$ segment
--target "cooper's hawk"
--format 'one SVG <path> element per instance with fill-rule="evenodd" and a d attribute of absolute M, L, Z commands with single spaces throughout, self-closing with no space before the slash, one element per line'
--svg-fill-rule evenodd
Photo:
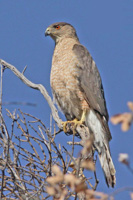
<path fill-rule="evenodd" d="M 54 39 L 55 43 L 55 47 L 52 61 L 51 80 L 51 84 L 53 95 L 58 105 L 66 116 L 67 120 L 72 120 L 76 119 L 74 123 L 85 123 L 94 136 L 94 145 L 98 152 L 101 165 L 104 172 L 107 184 L 113 187 L 116 182 L 115 175 L 115 170 L 112 159 L 110 153 L 109 147 L 109 143 L 111 136 L 108 125 L 108 115 L 101 78 L 95 63 L 87 49 L 82 45 L 80 43 L 75 30 L 73 26 L 67 23 L 59 22 L 51 25 L 46 29 L 45 36 L 50 35 Z"/>

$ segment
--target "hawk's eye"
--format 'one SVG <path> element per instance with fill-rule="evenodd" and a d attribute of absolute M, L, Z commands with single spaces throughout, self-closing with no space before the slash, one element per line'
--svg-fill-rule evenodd
<path fill-rule="evenodd" d="M 58 31 L 60 28 L 60 26 L 58 25 L 55 27 Z"/>

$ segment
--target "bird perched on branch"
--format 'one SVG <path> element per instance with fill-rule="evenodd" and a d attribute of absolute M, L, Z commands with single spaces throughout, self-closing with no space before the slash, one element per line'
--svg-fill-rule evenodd
<path fill-rule="evenodd" d="M 111 140 L 111 136 L 110 131 L 108 125 L 108 114 L 105 101 L 104 92 L 99 72 L 95 63 L 87 49 L 82 45 L 80 43 L 76 31 L 72 25 L 64 22 L 61 22 L 50 25 L 46 30 L 45 35 L 50 36 L 55 42 L 55 47 L 53 56 L 52 60 L 51 79 L 51 85 L 54 98 L 61 109 L 65 115 L 67 120 L 73 122 L 75 125 L 84 123 L 89 129 L 94 136 L 94 145 L 98 153 L 100 161 L 105 177 L 108 186 L 114 187 L 116 182 L 115 173 L 115 168 L 111 156 L 109 146 L 109 141 Z M 64 122 L 64 132 L 66 129 L 67 122 Z"/>

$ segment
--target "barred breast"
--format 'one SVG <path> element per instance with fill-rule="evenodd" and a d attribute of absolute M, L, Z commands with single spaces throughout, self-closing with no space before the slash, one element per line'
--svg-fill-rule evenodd
<path fill-rule="evenodd" d="M 81 117 L 82 111 L 84 107 L 88 107 L 88 105 L 84 98 L 84 97 L 78 85 L 78 79 L 76 78 L 79 69 L 77 68 L 78 62 L 78 61 L 72 49 L 75 43 L 79 43 L 78 41 L 71 38 L 65 38 L 57 44 L 56 44 L 53 56 L 52 63 L 51 75 L 50 80 L 54 98 L 56 102 L 59 107 L 63 112 L 68 120 L 74 119 L 75 118 L 80 119 Z"/>

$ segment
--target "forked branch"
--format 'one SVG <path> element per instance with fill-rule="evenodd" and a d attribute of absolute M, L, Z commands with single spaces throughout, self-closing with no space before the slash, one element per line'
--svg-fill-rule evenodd
<path fill-rule="evenodd" d="M 10 69 L 21 81 L 29 87 L 33 88 L 34 89 L 39 90 L 48 103 L 50 107 L 52 114 L 53 118 L 57 124 L 58 128 L 61 129 L 63 128 L 62 124 L 62 120 L 60 118 L 58 114 L 58 112 L 51 98 L 48 94 L 47 90 L 45 88 L 42 84 L 36 84 L 32 82 L 25 77 L 23 71 L 22 73 L 14 66 L 1 59 L 0 60 L 0 64 L 4 67 Z M 81 128 L 81 126 L 77 126 L 76 130 L 82 139 L 82 145 L 84 145 L 87 139 L 90 139 L 90 135 L 89 131 L 87 127 L 83 125 Z M 73 127 L 71 126 L 67 127 L 67 129 L 68 133 L 72 133 L 72 131 Z"/>
<path fill-rule="evenodd" d="M 62 129 L 61 119 L 59 118 L 57 109 L 56 108 L 53 103 L 51 98 L 48 94 L 48 93 L 42 84 L 36 84 L 32 82 L 25 77 L 23 71 L 22 73 L 12 65 L 8 63 L 1 59 L 0 60 L 0 64 L 6 68 L 10 69 L 19 79 L 29 87 L 33 88 L 34 89 L 39 90 L 44 97 L 48 103 L 51 109 L 52 115 L 59 128 Z"/>

